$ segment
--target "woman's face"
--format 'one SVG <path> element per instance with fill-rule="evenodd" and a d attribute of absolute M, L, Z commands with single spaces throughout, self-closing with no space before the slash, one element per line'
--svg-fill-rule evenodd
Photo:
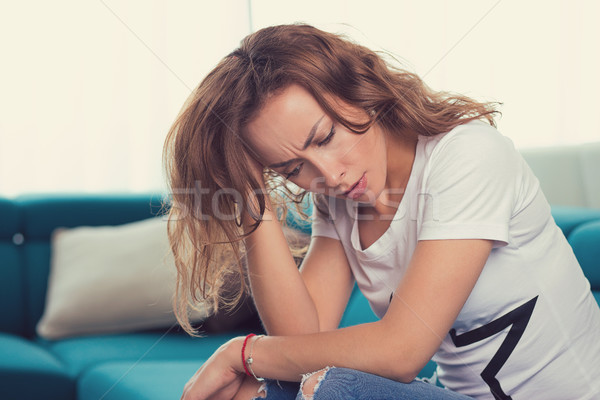
<path fill-rule="evenodd" d="M 292 85 L 268 101 L 255 119 L 247 125 L 245 135 L 258 161 L 279 173 L 303 189 L 332 196 L 348 198 L 355 201 L 373 204 L 383 190 L 386 182 L 386 167 L 387 161 L 386 140 L 382 131 L 376 123 L 365 134 L 356 134 L 350 131 L 327 115 L 314 98 L 303 88 L 297 85 Z M 368 116 L 364 111 L 337 101 L 337 111 L 345 117 L 353 121 L 367 122 Z"/>

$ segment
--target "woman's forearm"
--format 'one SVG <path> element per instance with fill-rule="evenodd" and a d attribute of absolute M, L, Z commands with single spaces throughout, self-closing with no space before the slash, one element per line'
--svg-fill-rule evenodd
<path fill-rule="evenodd" d="M 257 341 L 252 347 L 252 369 L 257 376 L 288 381 L 300 381 L 303 374 L 316 371 L 329 366 L 350 368 L 405 382 L 413 381 L 421 366 L 411 361 L 412 355 L 408 344 L 402 345 L 395 336 L 391 335 L 383 320 L 331 331 L 295 336 L 273 337 L 267 336 Z M 233 346 L 232 354 L 236 354 L 241 348 L 241 340 Z M 244 371 L 239 354 L 237 354 L 240 371 Z M 245 356 L 249 355 L 247 350 Z"/>
<path fill-rule="evenodd" d="M 318 332 L 319 326 L 317 311 L 294 261 L 280 224 L 271 211 L 267 210 L 259 227 L 246 240 L 248 269 L 251 288 L 260 317 L 269 335 L 291 335 Z"/>
<path fill-rule="evenodd" d="M 331 366 L 350 368 L 405 382 L 411 381 L 437 350 L 452 326 L 468 298 L 492 249 L 492 241 L 474 239 L 470 240 L 427 240 L 419 242 L 413 254 L 412 260 L 395 291 L 385 315 L 379 321 L 336 330 L 298 336 L 278 337 L 266 337 L 254 343 L 253 366 L 256 374 L 271 378 L 297 380 L 299 375 Z"/>

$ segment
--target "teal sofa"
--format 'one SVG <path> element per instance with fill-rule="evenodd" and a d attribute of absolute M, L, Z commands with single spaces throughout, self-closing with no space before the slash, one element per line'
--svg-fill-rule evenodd
<path fill-rule="evenodd" d="M 120 400 L 129 399 L 161 400 L 179 398 L 184 384 L 211 353 L 231 337 L 248 333 L 248 328 L 238 327 L 223 333 L 210 333 L 202 338 L 191 338 L 179 328 L 142 331 L 130 333 L 84 336 L 51 341 L 36 336 L 35 327 L 43 313 L 50 262 L 50 235 L 56 227 L 118 225 L 159 215 L 162 199 L 155 195 L 34 195 L 0 200 L 0 354 L 0 399 L 89 400 Z M 554 218 L 570 242 L 592 286 L 596 299 L 600 301 L 600 210 L 562 207 L 553 209 Z M 375 319 L 365 299 L 355 290 L 342 321 L 342 327 Z M 430 362 L 420 376 L 431 376 L 435 365 Z M 296 224 L 299 229 L 310 230 L 304 223 Z"/>

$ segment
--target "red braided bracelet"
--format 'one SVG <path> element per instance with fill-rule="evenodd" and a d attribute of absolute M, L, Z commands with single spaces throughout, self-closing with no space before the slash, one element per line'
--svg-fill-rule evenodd
<path fill-rule="evenodd" d="M 246 346 L 248 341 L 251 337 L 256 336 L 254 333 L 250 333 L 245 337 L 242 348 L 241 353 L 243 367 L 246 374 L 251 377 L 253 376 L 249 371 L 246 364 L 245 351 Z"/>

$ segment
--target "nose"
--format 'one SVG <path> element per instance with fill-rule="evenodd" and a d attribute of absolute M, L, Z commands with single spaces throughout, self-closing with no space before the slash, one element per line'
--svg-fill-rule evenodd
<path fill-rule="evenodd" d="M 327 174 L 324 175 L 325 179 L 325 184 L 329 187 L 335 189 L 339 189 L 339 187 L 342 182 L 343 176 L 344 176 L 344 172 L 343 171 L 339 172 L 338 171 L 334 171 L 334 172 Z"/>
<path fill-rule="evenodd" d="M 316 166 L 319 171 L 325 185 L 329 188 L 335 189 L 339 190 L 344 178 L 346 174 L 345 166 L 341 163 L 334 160 L 329 159 L 321 159 Z"/>

